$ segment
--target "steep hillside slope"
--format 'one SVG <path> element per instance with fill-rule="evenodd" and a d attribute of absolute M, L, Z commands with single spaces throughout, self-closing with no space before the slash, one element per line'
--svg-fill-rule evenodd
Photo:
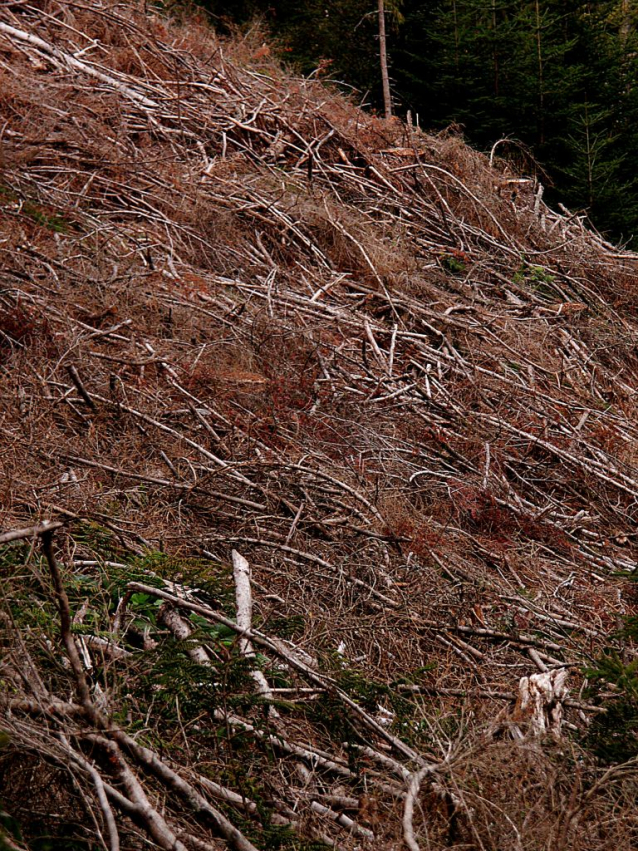
<path fill-rule="evenodd" d="M 470 150 L 454 134 L 435 137 L 364 114 L 319 83 L 292 78 L 274 65 L 258 39 L 222 43 L 201 21 L 172 22 L 134 3 L 15 0 L 0 9 L 0 452 L 2 529 L 31 532 L 0 535 L 0 727 L 8 736 L 0 757 L 1 828 L 8 848 L 287 848 L 630 849 L 638 840 L 635 646 L 622 621 L 636 613 L 628 574 L 637 565 L 638 258 L 587 232 L 577 214 L 558 215 L 543 205 L 541 188 Z M 569 691 L 551 737 L 534 736 L 518 697 L 521 678 L 550 671 L 555 684 L 567 670 Z"/>

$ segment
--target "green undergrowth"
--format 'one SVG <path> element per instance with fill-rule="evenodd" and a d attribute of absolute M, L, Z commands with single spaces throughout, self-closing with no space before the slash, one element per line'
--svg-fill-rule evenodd
<path fill-rule="evenodd" d="M 250 669 L 261 666 L 273 686 L 293 686 L 290 674 L 259 653 L 249 661 L 240 654 L 235 631 L 195 613 L 180 612 L 194 631 L 189 639 L 180 642 L 157 618 L 163 602 L 151 594 L 136 592 L 130 596 L 118 646 L 129 654 L 118 660 L 92 652 L 94 668 L 87 673 L 92 688 L 98 685 L 108 697 L 111 720 L 142 743 L 176 762 L 193 764 L 199 772 L 227 785 L 258 803 L 259 821 L 239 815 L 233 807 L 221 805 L 229 817 L 259 848 L 313 851 L 325 845 L 303 839 L 289 829 L 272 823 L 277 788 L 268 780 L 279 756 L 271 744 L 216 717 L 216 710 L 245 718 L 246 722 L 267 734 L 273 733 L 263 696 L 257 695 Z M 209 560 L 150 552 L 140 556 L 124 552 L 109 531 L 92 524 L 81 525 L 72 542 L 73 562 L 65 558 L 67 546 L 58 540 L 58 556 L 72 615 L 84 614 L 72 630 L 79 639 L 90 636 L 112 638 L 112 618 L 131 581 L 191 595 L 195 601 L 234 618 L 234 587 L 229 566 Z M 74 685 L 59 643 L 59 619 L 47 566 L 38 549 L 21 543 L 0 547 L 0 588 L 13 623 L 28 643 L 27 650 L 36 663 L 42 680 L 53 695 L 73 694 Z M 61 825 L 54 844 L 50 846 L 34 820 L 29 829 L 29 847 L 41 851 L 47 848 L 90 848 L 82 839 L 66 842 Z M 16 840 L 20 838 L 19 824 L 0 812 L 0 849 L 2 832 Z M 211 665 L 197 664 L 187 654 L 193 646 L 208 648 Z M 295 618 L 274 624 L 278 632 L 290 637 L 303 625 Z M 298 712 L 295 702 L 284 700 L 275 702 L 280 713 Z M 11 646 L 11 636 L 0 623 L 0 645 Z M 179 583 L 178 590 L 166 583 Z"/>
<path fill-rule="evenodd" d="M 89 677 L 109 694 L 113 720 L 133 732 L 142 733 L 151 746 L 182 751 L 187 738 L 201 747 L 236 751 L 244 761 L 246 746 L 261 770 L 260 761 L 272 759 L 272 750 L 249 733 L 223 726 L 215 718 L 217 710 L 239 715 L 267 734 L 272 731 L 264 698 L 256 693 L 250 668 L 261 667 L 273 688 L 293 688 L 300 683 L 294 674 L 258 650 L 250 663 L 240 654 L 235 631 L 197 613 L 181 611 L 193 631 L 189 639 L 180 641 L 157 618 L 164 601 L 151 594 L 137 591 L 129 595 L 124 626 L 116 641 L 128 655 L 119 661 L 93 652 L 95 666 Z M 72 615 L 83 614 L 73 625 L 75 635 L 111 639 L 113 616 L 131 581 L 181 594 L 187 589 L 193 600 L 234 619 L 234 587 L 230 565 L 211 560 L 150 550 L 141 555 L 125 551 L 111 531 L 92 523 L 82 523 L 74 527 L 72 542 L 59 542 L 59 558 Z M 47 566 L 37 548 L 18 542 L 0 548 L 0 588 L 13 626 L 29 639 L 29 650 L 52 694 L 72 692 L 71 676 L 59 650 L 59 615 L 53 595 Z M 430 666 L 404 674 L 399 682 L 379 682 L 337 653 L 322 654 L 319 667 L 360 707 L 383 723 L 391 733 L 416 748 L 432 746 L 432 723 L 453 723 L 453 719 L 437 720 L 433 703 L 408 687 L 422 684 Z M 597 715 L 580 742 L 604 763 L 615 763 L 638 755 L 638 662 L 625 660 L 612 648 L 618 645 L 612 640 L 609 648 L 586 673 L 589 679 L 589 699 L 604 704 L 606 711 Z M 364 744 L 365 732 L 337 694 L 327 689 L 313 700 L 301 701 L 287 695 L 274 703 L 281 715 L 301 718 L 332 746 Z M 267 634 L 294 641 L 304 633 L 304 617 L 297 615 L 270 620 L 264 627 Z M 211 663 L 205 667 L 189 658 L 190 649 L 205 646 Z M 11 644 L 10 631 L 0 628 L 0 646 Z M 637 625 L 629 621 L 624 630 L 638 633 Z"/>
<path fill-rule="evenodd" d="M 607 646 L 593 664 L 584 671 L 589 681 L 586 698 L 600 705 L 604 711 L 596 715 L 586 733 L 582 738 L 583 744 L 603 765 L 617 765 L 638 757 L 638 659 L 626 656 L 619 648 L 629 639 L 638 640 L 638 619 L 627 618 L 624 625 L 612 638 L 616 639 L 614 646 Z"/>
<path fill-rule="evenodd" d="M 91 687 L 107 695 L 110 720 L 142 743 L 177 764 L 190 764 L 200 773 L 239 792 L 257 804 L 259 818 L 244 816 L 231 806 L 220 803 L 229 818 L 258 848 L 310 851 L 325 847 L 273 822 L 281 771 L 290 773 L 294 783 L 294 760 L 283 755 L 270 737 L 277 734 L 264 697 L 258 694 L 250 670 L 261 667 L 273 689 L 308 685 L 275 658 L 264 655 L 258 648 L 250 661 L 240 653 L 235 631 L 194 612 L 179 611 L 193 631 L 187 640 L 178 640 L 159 617 L 163 601 L 150 593 L 129 590 L 129 583 L 136 582 L 184 595 L 233 619 L 236 614 L 231 566 L 211 560 L 152 551 L 140 555 L 127 552 L 109 530 L 89 522 L 75 526 L 69 539 L 58 533 L 55 539 L 56 553 L 74 622 L 72 630 L 79 642 L 93 637 L 114 640 L 127 656 L 118 659 L 91 649 L 93 668 L 86 673 Z M 15 629 L 7 630 L 0 621 L 0 644 L 18 655 L 13 639 L 20 634 L 46 688 L 54 695 L 74 695 L 75 685 L 60 645 L 59 614 L 52 588 L 48 566 L 38 547 L 17 543 L 0 547 L 0 594 Z M 312 726 L 314 739 L 340 751 L 344 744 L 367 744 L 360 725 L 338 697 L 327 692 L 316 699 L 298 701 L 294 695 L 273 701 L 281 717 Z M 325 673 L 335 678 L 339 687 L 368 712 L 375 714 L 381 705 L 395 714 L 391 730 L 405 739 L 414 738 L 417 727 L 415 707 L 394 688 L 371 680 L 338 657 L 326 657 L 321 664 Z M 293 641 L 304 633 L 304 617 L 295 614 L 262 624 L 267 634 Z M 364 788 L 363 766 L 352 748 L 350 753 L 356 793 Z M 127 610 L 120 633 L 113 635 L 113 618 L 128 588 Z M 210 665 L 197 664 L 188 654 L 194 647 L 207 649 Z M 256 731 L 246 730 L 225 720 L 227 716 L 240 717 Z M 80 838 L 77 845 L 55 845 L 50 847 L 89 848 Z M 45 839 L 28 847 L 47 849 Z"/>
<path fill-rule="evenodd" d="M 599 701 L 606 711 L 596 716 L 583 739 L 584 746 L 592 751 L 602 764 L 611 765 L 623 763 L 638 756 L 638 661 L 625 662 L 616 651 L 608 650 L 597 661 L 596 666 L 587 670 L 591 683 L 588 693 L 588 698 Z M 605 695 L 604 703 L 600 698 Z"/>
<path fill-rule="evenodd" d="M 512 279 L 513 283 L 521 286 L 525 286 L 532 290 L 535 294 L 549 300 L 560 298 L 560 294 L 555 289 L 556 276 L 550 273 L 542 267 L 532 265 L 523 260 L 522 264 L 514 274 Z"/>
<path fill-rule="evenodd" d="M 26 217 L 38 225 L 56 233 L 68 233 L 73 224 L 58 211 L 51 209 L 21 195 L 10 187 L 0 184 L 0 207 L 9 205 L 17 213 Z"/>
<path fill-rule="evenodd" d="M 241 653 L 235 631 L 198 613 L 179 610 L 192 629 L 191 637 L 179 641 L 159 616 L 164 602 L 153 594 L 129 589 L 133 581 L 189 598 L 233 619 L 236 611 L 231 566 L 214 560 L 155 551 L 132 555 L 108 529 L 86 522 L 73 528 L 72 536 L 56 535 L 56 552 L 75 622 L 72 628 L 79 642 L 95 637 L 111 639 L 127 654 L 123 659 L 90 650 L 94 667 L 86 673 L 92 687 L 107 695 L 110 720 L 173 764 L 186 766 L 256 803 L 257 813 L 251 817 L 227 803 L 216 803 L 257 848 L 317 851 L 325 846 L 275 822 L 282 781 L 295 784 L 295 759 L 277 747 L 280 730 L 269 714 L 269 704 L 257 693 L 251 670 L 261 667 L 272 687 L 292 689 L 309 684 L 257 647 L 254 658 L 247 660 Z M 444 710 L 418 689 L 427 684 L 433 664 L 404 672 L 400 679 L 383 683 L 338 652 L 319 653 L 319 670 L 390 733 L 422 753 L 437 752 L 442 741 L 459 741 L 468 735 L 462 706 Z M 59 617 L 47 565 L 38 547 L 17 543 L 0 547 L 0 595 L 12 629 L 0 621 L 0 650 L 11 650 L 19 658 L 14 641 L 18 633 L 46 688 L 54 695 L 73 695 L 75 686 L 59 642 Z M 587 672 L 590 692 L 586 697 L 606 710 L 596 716 L 585 732 L 574 734 L 574 746 L 601 765 L 616 765 L 638 756 L 638 661 L 625 659 L 617 648 L 638 633 L 638 624 L 628 620 L 622 635 L 610 637 L 610 647 Z M 330 752 L 345 755 L 353 777 L 345 782 L 348 795 L 365 795 L 369 760 L 363 748 L 377 739 L 335 689 L 327 688 L 308 699 L 294 695 L 273 701 L 282 719 L 304 729 L 314 744 Z M 27 847 L 35 850 L 93 848 L 71 820 L 52 839 L 37 823 L 29 824 Z M 306 625 L 301 614 L 257 624 L 267 634 L 294 641 L 302 636 Z M 12 841 L 20 840 L 20 825 L 0 808 L 0 851 L 3 832 Z M 119 634 L 113 636 L 113 619 L 124 597 L 128 605 Z M 188 655 L 194 649 L 206 648 L 210 664 L 201 665 Z M 246 729 L 228 720 L 238 717 L 253 729 Z M 3 764 L 2 734 L 0 730 L 0 778 Z"/>
<path fill-rule="evenodd" d="M 608 766 L 625 763 L 638 757 L 638 660 L 634 653 L 626 653 L 628 647 L 635 647 L 638 640 L 638 617 L 626 616 L 618 630 L 609 636 L 609 643 L 595 661 L 584 672 L 588 682 L 586 693 L 587 699 L 599 705 L 603 711 L 596 715 L 586 732 L 581 738 L 583 746 L 593 753 L 599 762 Z M 625 577 L 629 584 L 629 594 L 635 597 L 638 592 L 638 578 L 634 572 L 617 574 Z"/>
<path fill-rule="evenodd" d="M 430 725 L 425 718 L 432 710 L 429 702 L 410 694 L 406 686 L 423 684 L 424 676 L 434 666 L 428 665 L 406 673 L 398 680 L 388 683 L 373 679 L 365 672 L 336 653 L 329 653 L 319 660 L 325 673 L 332 677 L 343 692 L 396 737 L 413 747 L 426 748 L 433 744 Z M 337 746 L 346 743 L 363 745 L 367 743 L 367 733 L 355 716 L 344 710 L 344 705 L 336 694 L 327 691 L 307 709 L 308 717 Z M 350 754 L 352 770 L 357 771 L 358 767 L 355 748 Z"/>
<path fill-rule="evenodd" d="M 250 668 L 261 667 L 273 688 L 292 688 L 296 683 L 294 674 L 257 650 L 250 663 L 239 653 L 236 633 L 225 625 L 212 622 L 198 613 L 182 611 L 181 616 L 189 622 L 193 635 L 180 642 L 157 618 L 164 601 L 150 593 L 136 591 L 129 595 L 125 622 L 116 642 L 129 655 L 115 664 L 112 659 L 94 654 L 96 665 L 90 677 L 110 694 L 116 722 L 133 730 L 144 728 L 151 708 L 154 720 L 154 736 L 165 747 L 174 725 L 193 726 L 196 737 L 209 739 L 217 725 L 210 721 L 217 708 L 239 714 L 265 729 L 269 728 L 264 698 L 256 693 Z M 73 625 L 74 635 L 112 639 L 112 619 L 131 581 L 174 592 L 187 589 L 193 600 L 234 619 L 234 588 L 230 566 L 215 561 L 151 551 L 135 556 L 123 550 L 110 530 L 85 522 L 73 530 L 74 562 L 66 560 L 63 546 L 58 554 L 72 615 L 83 614 Z M 48 676 L 51 692 L 56 694 L 71 674 L 63 668 L 59 651 L 59 615 L 52 591 L 47 566 L 39 552 L 24 544 L 0 547 L 0 575 L 15 627 L 25 627 L 33 640 L 31 651 Z M 426 669 L 406 674 L 399 683 L 388 684 L 375 681 L 336 653 L 322 656 L 320 666 L 350 698 L 372 715 L 382 712 L 393 734 L 415 745 L 427 742 L 427 727 L 422 723 L 423 707 L 399 688 L 407 682 L 419 682 Z M 360 730 L 338 696 L 328 691 L 312 701 L 302 702 L 287 698 L 273 701 L 279 712 L 304 717 L 338 747 L 345 741 L 362 742 Z M 268 634 L 292 641 L 303 633 L 304 619 L 300 614 L 271 620 L 264 626 Z M 190 659 L 189 649 L 203 646 L 208 650 L 211 665 L 203 666 Z M 231 738 L 238 742 L 243 735 L 233 731 Z"/>

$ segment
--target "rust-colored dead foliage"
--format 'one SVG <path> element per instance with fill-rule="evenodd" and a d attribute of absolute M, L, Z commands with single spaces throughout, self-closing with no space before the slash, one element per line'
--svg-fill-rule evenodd
<path fill-rule="evenodd" d="M 12 740 L 0 761 L 0 799 L 15 810 L 26 784 L 16 761 L 23 757 L 69 794 L 74 824 L 83 808 L 91 813 L 92 847 L 147 847 L 181 848 L 268 847 L 265 829 L 287 831 L 284 848 L 330 841 L 336 848 L 603 849 L 636 847 L 635 772 L 605 775 L 577 743 L 598 710 L 579 695 L 583 674 L 636 603 L 619 575 L 637 568 L 638 258 L 587 230 L 583 216 L 557 214 L 543 203 L 541 185 L 468 148 L 454 131 L 434 136 L 364 114 L 334 90 L 284 73 L 254 33 L 223 42 L 201 18 L 170 19 L 149 3 L 102 0 L 9 0 L 0 9 L 0 516 L 5 531 L 51 517 L 68 525 L 55 536 L 64 580 L 87 605 L 76 623 L 90 687 L 84 704 L 62 649 L 40 635 L 37 605 L 30 625 L 16 626 L 15 596 L 25 575 L 56 600 L 34 554 L 0 577 L 1 724 Z M 283 686 L 279 716 L 238 703 L 158 733 L 162 686 L 146 702 L 115 687 L 109 671 L 134 662 L 111 649 L 104 677 L 93 637 L 120 647 L 118 634 L 91 633 L 91 606 L 113 618 L 105 585 L 85 594 L 82 582 L 102 583 L 107 566 L 148 558 L 203 559 L 228 571 L 234 548 L 252 564 L 255 622 L 265 636 L 293 623 L 291 642 L 311 657 L 312 676 L 295 669 Z M 521 676 L 556 666 L 570 667 L 572 694 L 563 744 L 513 743 L 507 722 Z M 145 746 L 236 827 L 237 836 L 123 736 Z M 230 757 L 251 760 L 266 741 L 270 751 L 259 770 L 266 792 L 257 793 Z M 369 718 L 347 703 L 342 727 L 334 681 Z M 106 554 L 86 537 L 97 528 L 112 541 Z M 154 653 L 142 629 L 132 625 L 138 653 Z M 636 652 L 630 642 L 617 648 L 628 662 Z M 221 644 L 216 664 L 236 652 Z"/>

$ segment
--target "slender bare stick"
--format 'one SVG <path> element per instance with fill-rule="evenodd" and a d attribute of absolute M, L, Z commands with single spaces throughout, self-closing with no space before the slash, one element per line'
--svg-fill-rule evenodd
<path fill-rule="evenodd" d="M 221 835 L 238 851 L 257 851 L 254 845 L 218 810 L 214 807 L 186 781 L 162 761 L 153 751 L 139 744 L 123 731 L 117 730 L 112 732 L 112 737 L 128 751 L 140 763 L 148 768 L 168 786 L 192 807 L 195 812 L 204 813 L 214 822 Z"/>
<path fill-rule="evenodd" d="M 66 53 L 36 36 L 0 22 L 0 31 L 12 37 L 31 44 L 47 54 L 51 61 L 59 67 L 61 64 L 90 75 L 111 86 L 125 96 L 147 109 L 154 109 L 158 107 L 157 103 L 147 98 L 119 81 L 112 76 L 106 74 Z"/>
<path fill-rule="evenodd" d="M 97 408 L 94 402 L 84 385 L 75 366 L 69 364 L 67 370 L 78 392 L 89 408 L 90 407 L 95 412 Z"/>
<path fill-rule="evenodd" d="M 140 782 L 126 761 L 117 743 L 97 735 L 92 735 L 87 738 L 101 745 L 108 753 L 112 763 L 116 766 L 117 773 L 130 801 L 135 807 L 139 816 L 144 820 L 150 835 L 160 847 L 166 851 L 187 851 L 187 847 L 179 840 L 164 818 L 160 814 L 151 804 Z"/>
<path fill-rule="evenodd" d="M 56 521 L 45 520 L 40 524 L 34 526 L 19 529 L 0 534 L 0 544 L 4 544 L 16 540 L 41 536 L 45 533 L 49 532 L 53 532 L 62 527 L 63 523 Z"/>
<path fill-rule="evenodd" d="M 68 741 L 67 737 L 61 734 L 59 738 L 64 745 L 71 759 L 79 764 L 90 776 L 94 784 L 98 801 L 104 817 L 109 837 L 109 851 L 119 851 L 120 847 L 120 839 L 113 811 L 108 801 L 108 797 L 102 777 L 96 768 L 83 756 L 73 749 Z"/>
<path fill-rule="evenodd" d="M 80 701 L 89 719 L 99 728 L 105 728 L 107 723 L 103 715 L 97 708 L 91 697 L 88 683 L 80 655 L 71 631 L 72 619 L 68 597 L 64 588 L 59 569 L 53 550 L 53 531 L 52 527 L 48 527 L 40 533 L 42 541 L 42 549 L 48 564 L 52 579 L 60 617 L 60 630 L 63 643 L 72 668 Z"/>
<path fill-rule="evenodd" d="M 349 830 L 355 834 L 372 840 L 375 838 L 373 832 L 368 829 L 361 826 L 356 822 L 345 814 L 336 812 L 315 800 L 310 803 L 310 809 L 315 812 L 329 818 L 341 826 Z"/>

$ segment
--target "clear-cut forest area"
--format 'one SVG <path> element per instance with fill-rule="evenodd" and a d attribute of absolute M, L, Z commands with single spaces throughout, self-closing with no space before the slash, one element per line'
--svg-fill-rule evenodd
<path fill-rule="evenodd" d="M 380 43 L 386 41 L 392 105 L 401 117 L 410 111 L 424 128 L 442 128 L 453 125 L 477 147 L 488 151 L 498 142 L 501 156 L 507 156 L 530 174 L 541 175 L 553 203 L 561 203 L 574 213 L 586 212 L 594 226 L 616 241 L 638 247 L 638 216 L 636 162 L 638 147 L 638 2 L 632 0 L 413 0 L 231 0 L 195 0 L 223 28 L 255 26 L 255 20 L 272 36 L 274 49 L 297 69 L 335 80 L 347 90 L 355 89 L 359 100 L 381 111 L 383 99 L 379 62 Z M 377 19 L 378 7 L 383 13 L 385 38 L 381 34 Z"/>
<path fill-rule="evenodd" d="M 545 203 L 542 179 L 519 172 L 498 147 L 489 157 L 469 148 L 454 130 L 429 135 L 413 123 L 364 112 L 333 85 L 283 69 L 257 26 L 235 35 L 216 32 L 203 12 L 127 0 L 6 0 L 0 8 L 0 846 L 8 851 L 219 851 L 223 849 L 537 851 L 629 851 L 638 845 L 638 442 L 638 256 L 589 229 L 583 214 L 558 212 Z"/>

